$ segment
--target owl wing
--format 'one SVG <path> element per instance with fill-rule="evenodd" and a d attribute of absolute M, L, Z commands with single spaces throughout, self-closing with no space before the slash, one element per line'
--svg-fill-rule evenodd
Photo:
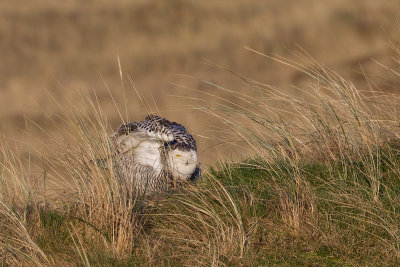
<path fill-rule="evenodd" d="M 154 123 L 155 124 L 162 126 L 166 128 L 172 133 L 174 138 L 172 142 L 165 142 L 169 145 L 173 145 L 177 144 L 182 147 L 187 147 L 185 148 L 190 149 L 197 150 L 196 145 L 196 143 L 192 135 L 188 132 L 184 126 L 178 123 L 169 121 L 167 119 L 157 115 L 151 114 L 146 116 L 146 121 L 150 121 Z"/>
<path fill-rule="evenodd" d="M 171 122 L 170 128 L 174 136 L 174 141 L 175 141 L 182 147 L 186 147 L 187 149 L 191 149 L 197 151 L 196 143 L 192 135 L 181 125 L 175 122 Z"/>
<path fill-rule="evenodd" d="M 146 121 L 149 121 L 162 126 L 169 130 L 173 135 L 174 139 L 170 142 L 163 142 L 173 147 L 176 143 L 177 144 L 181 147 L 185 147 L 186 149 L 190 149 L 197 150 L 196 145 L 196 143 L 192 135 L 188 132 L 184 126 L 178 123 L 169 121 L 165 118 L 155 115 L 151 114 L 146 116 Z"/>
<path fill-rule="evenodd" d="M 200 163 L 199 163 L 195 170 L 189 179 L 191 180 L 189 181 L 195 182 L 199 181 L 202 177 L 202 171 L 200 167 Z"/>
<path fill-rule="evenodd" d="M 118 152 L 123 153 L 135 148 L 144 141 L 146 141 L 149 143 L 156 143 L 160 146 L 164 143 L 168 143 L 174 141 L 174 136 L 170 129 L 161 123 L 154 122 L 149 120 L 138 122 L 130 122 L 120 125 L 116 133 L 111 136 L 116 147 Z"/>

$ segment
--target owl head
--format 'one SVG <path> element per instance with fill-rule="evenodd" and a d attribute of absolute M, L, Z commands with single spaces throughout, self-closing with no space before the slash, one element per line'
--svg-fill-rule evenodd
<path fill-rule="evenodd" d="M 198 153 L 194 150 L 183 149 L 178 147 L 174 147 L 176 148 L 168 150 L 167 155 L 167 162 L 169 169 L 175 179 L 186 180 L 190 179 L 195 172 L 198 167 Z"/>

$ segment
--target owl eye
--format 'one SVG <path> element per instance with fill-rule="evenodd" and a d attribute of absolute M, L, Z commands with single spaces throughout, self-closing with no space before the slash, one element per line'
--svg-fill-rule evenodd
<path fill-rule="evenodd" d="M 180 154 L 176 155 L 176 157 L 181 157 L 183 155 L 178 155 Z"/>

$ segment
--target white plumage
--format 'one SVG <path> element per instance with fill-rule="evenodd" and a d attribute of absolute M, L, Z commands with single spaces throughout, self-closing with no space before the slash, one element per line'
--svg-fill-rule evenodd
<path fill-rule="evenodd" d="M 123 182 L 131 185 L 136 193 L 141 193 L 148 194 L 158 191 L 164 191 L 172 188 L 177 181 L 194 180 L 200 178 L 201 174 L 196 145 L 195 141 L 191 134 L 181 125 L 158 116 L 152 115 L 148 115 L 145 121 L 125 123 L 118 128 L 118 131 L 111 136 L 114 142 L 116 150 L 116 158 L 119 174 Z"/>

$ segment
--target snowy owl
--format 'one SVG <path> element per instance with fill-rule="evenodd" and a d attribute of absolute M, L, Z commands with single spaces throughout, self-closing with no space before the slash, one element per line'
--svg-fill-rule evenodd
<path fill-rule="evenodd" d="M 120 125 L 116 133 L 111 136 L 116 147 L 116 156 L 119 173 L 123 181 L 129 183 L 136 192 L 148 194 L 157 191 L 164 191 L 173 187 L 176 182 L 188 180 L 195 180 L 201 177 L 201 172 L 195 140 L 191 134 L 181 125 L 156 115 L 148 115 L 145 121 L 134 122 L 130 122 Z"/>

